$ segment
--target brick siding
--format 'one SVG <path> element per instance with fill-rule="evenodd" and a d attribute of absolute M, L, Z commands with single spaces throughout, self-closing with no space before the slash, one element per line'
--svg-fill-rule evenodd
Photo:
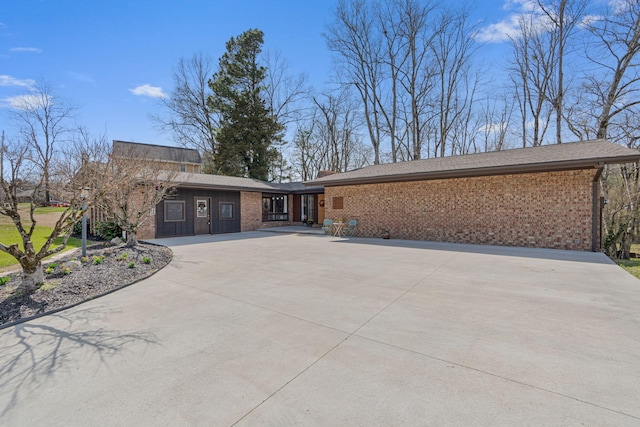
<path fill-rule="evenodd" d="M 568 171 L 391 183 L 325 187 L 326 218 L 358 219 L 358 236 L 381 237 L 383 230 L 389 230 L 391 238 L 483 244 L 582 250 L 591 250 L 592 182 L 596 169 Z M 343 197 L 343 209 L 335 209 L 332 205 L 333 197 Z"/>
<path fill-rule="evenodd" d="M 256 230 L 262 227 L 262 194 L 257 192 L 241 192 L 240 195 L 241 223 L 241 231 L 243 232 Z"/>
<path fill-rule="evenodd" d="M 138 228 L 137 235 L 137 239 L 151 239 L 155 238 L 156 232 L 156 211 L 157 207 L 154 207 L 149 214 L 149 216 L 145 219 L 143 224 Z M 141 188 L 137 188 L 134 192 L 133 197 L 133 202 L 134 206 L 141 206 L 142 202 L 141 200 L 143 196 Z"/>

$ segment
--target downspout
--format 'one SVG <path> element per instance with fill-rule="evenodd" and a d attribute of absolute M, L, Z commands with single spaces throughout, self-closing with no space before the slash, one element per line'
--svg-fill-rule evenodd
<path fill-rule="evenodd" d="M 597 252 L 599 248 L 598 247 L 598 242 L 600 233 L 599 226 L 599 180 L 604 168 L 604 162 L 600 162 L 600 163 L 594 167 L 597 167 L 597 171 L 593 179 L 592 184 L 592 233 L 591 240 L 592 238 L 591 251 L 593 252 Z"/>

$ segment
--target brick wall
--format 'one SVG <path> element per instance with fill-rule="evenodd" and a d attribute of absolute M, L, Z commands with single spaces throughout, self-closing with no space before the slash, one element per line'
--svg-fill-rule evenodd
<path fill-rule="evenodd" d="M 262 227 L 262 194 L 258 192 L 240 192 L 240 199 L 241 221 L 241 232 L 257 230 Z"/>
<path fill-rule="evenodd" d="M 358 219 L 358 236 L 380 237 L 385 229 L 389 231 L 392 238 L 484 244 L 583 250 L 591 250 L 592 182 L 596 170 L 585 170 L 496 176 L 333 187 L 325 187 L 326 218 Z M 343 209 L 334 209 L 334 197 L 343 197 Z"/>
<path fill-rule="evenodd" d="M 156 234 L 156 207 L 153 207 L 149 215 L 145 220 L 144 224 L 138 228 L 137 237 L 139 239 L 151 239 L 155 238 Z M 137 188 L 132 195 L 133 199 L 134 206 L 142 206 L 142 188 Z"/>

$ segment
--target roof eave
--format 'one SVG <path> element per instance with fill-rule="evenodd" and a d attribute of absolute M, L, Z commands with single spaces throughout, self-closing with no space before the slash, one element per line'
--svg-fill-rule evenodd
<path fill-rule="evenodd" d="M 283 191 L 279 189 L 271 188 L 259 188 L 243 186 L 232 185 L 218 184 L 196 183 L 186 182 L 177 182 L 177 186 L 180 188 L 197 189 L 217 190 L 226 191 L 242 191 L 249 192 L 272 193 L 282 193 Z"/>
<path fill-rule="evenodd" d="M 310 181 L 304 185 L 341 186 L 359 184 L 372 184 L 390 182 L 401 182 L 427 180 L 479 177 L 494 175 L 500 175 L 547 172 L 598 168 L 601 163 L 610 164 L 628 163 L 640 161 L 640 153 L 636 155 L 630 155 L 602 158 L 527 164 L 523 165 L 511 165 L 441 171 L 409 173 L 402 174 L 338 179 L 332 179 L 320 182 L 316 181 Z"/>

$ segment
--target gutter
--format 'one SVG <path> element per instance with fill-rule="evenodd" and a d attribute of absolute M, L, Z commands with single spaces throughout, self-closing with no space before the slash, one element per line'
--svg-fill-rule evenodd
<path fill-rule="evenodd" d="M 604 168 L 604 162 L 600 162 L 594 167 L 597 167 L 597 171 L 592 182 L 592 222 L 591 245 L 591 252 L 597 252 L 601 246 L 601 242 L 598 242 L 600 234 L 599 208 L 600 210 L 599 201 L 599 180 Z"/>
<path fill-rule="evenodd" d="M 477 177 L 499 175 L 550 172 L 570 170 L 589 169 L 596 165 L 607 163 L 624 163 L 635 162 L 640 159 L 640 155 L 623 156 L 614 156 L 603 158 L 572 160 L 566 160 L 551 162 L 493 166 L 474 168 L 402 173 L 349 178 L 349 177 L 340 178 L 339 174 L 333 175 L 326 179 L 318 179 L 305 182 L 304 185 L 322 185 L 326 187 L 365 184 L 444 179 Z"/>

